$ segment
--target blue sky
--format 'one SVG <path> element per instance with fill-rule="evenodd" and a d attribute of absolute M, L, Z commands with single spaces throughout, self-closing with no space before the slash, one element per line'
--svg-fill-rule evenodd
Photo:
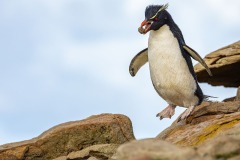
<path fill-rule="evenodd" d="M 33 138 L 53 126 L 64 122 L 82 119 L 94 114 L 107 113 L 115 113 L 124 114 L 130 117 L 133 123 L 134 131 L 137 138 L 154 137 L 169 125 L 184 109 L 178 107 L 176 115 L 171 119 L 161 121 L 154 116 L 168 105 L 161 99 L 153 89 L 149 74 L 148 65 L 144 66 L 134 78 L 129 75 L 128 70 L 129 63 L 135 54 L 147 46 L 148 35 L 142 36 L 136 30 L 144 19 L 144 8 L 150 4 L 161 4 L 169 2 L 169 11 L 183 32 L 186 43 L 197 51 L 203 56 L 210 52 L 239 40 L 240 34 L 239 30 L 240 0 L 207 0 L 197 1 L 185 0 L 179 1 L 167 0 L 147 0 L 143 1 L 131 0 L 112 1 L 108 0 L 97 1 L 77 0 L 17 0 L 13 1 L 0 0 L 0 71 L 1 75 L 0 82 L 0 144 Z M 206 84 L 200 84 L 205 94 L 219 97 L 218 101 L 235 95 L 236 89 L 229 89 L 221 87 L 213 87 Z"/>

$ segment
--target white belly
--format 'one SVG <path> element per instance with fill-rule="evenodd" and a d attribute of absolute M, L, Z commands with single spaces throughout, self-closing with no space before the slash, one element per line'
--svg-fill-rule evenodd
<path fill-rule="evenodd" d="M 196 87 L 196 83 L 188 68 L 186 61 L 182 55 L 177 39 L 175 38 L 167 25 L 165 25 L 158 30 L 150 32 L 148 48 L 148 57 L 149 61 L 151 78 L 155 88 L 161 97 L 165 100 L 170 104 L 173 104 L 178 106 L 187 107 L 193 106 L 198 103 L 198 99 L 195 95 Z"/>

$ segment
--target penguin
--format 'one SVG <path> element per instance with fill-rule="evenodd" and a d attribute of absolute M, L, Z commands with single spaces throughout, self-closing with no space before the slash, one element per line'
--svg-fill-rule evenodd
<path fill-rule="evenodd" d="M 150 32 L 148 40 L 148 47 L 139 52 L 131 61 L 129 68 L 130 75 L 134 77 L 140 68 L 149 61 L 150 76 L 153 86 L 158 94 L 168 103 L 168 106 L 156 115 L 161 119 L 165 118 L 170 118 L 174 115 L 176 106 L 187 108 L 180 116 L 178 121 L 186 119 L 192 112 L 194 108 L 202 103 L 208 96 L 203 95 L 203 93 L 198 83 L 192 62 L 191 57 L 199 62 L 206 70 L 211 77 L 213 75 L 207 65 L 197 52 L 191 48 L 185 43 L 181 30 L 175 22 L 170 14 L 166 9 L 168 8 L 168 4 L 163 5 L 150 5 L 146 7 L 145 14 L 145 20 L 143 21 L 138 29 L 139 33 L 144 34 Z"/>

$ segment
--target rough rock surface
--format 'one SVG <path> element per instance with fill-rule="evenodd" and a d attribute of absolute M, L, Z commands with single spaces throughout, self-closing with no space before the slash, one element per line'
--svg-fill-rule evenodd
<path fill-rule="evenodd" d="M 232 102 L 205 102 L 201 105 L 195 108 L 192 114 L 186 121 L 182 121 L 178 123 L 174 122 L 171 126 L 158 135 L 157 138 L 176 144 L 180 146 L 197 146 L 212 138 L 214 138 L 220 134 L 221 134 L 227 130 L 232 128 L 236 125 L 240 124 L 240 101 L 236 101 Z"/>
<path fill-rule="evenodd" d="M 155 138 L 136 141 L 133 134 L 131 122 L 125 115 L 104 114 L 90 117 L 85 120 L 65 123 L 52 128 L 38 137 L 31 140 L 27 141 L 0 146 L 0 160 L 46 160 L 50 159 L 57 160 L 141 160 L 218 160 L 240 160 L 240 101 L 235 100 L 226 102 L 205 102 L 201 105 L 196 107 L 190 117 L 177 123 L 176 121 L 168 128 L 161 133 Z"/>
<path fill-rule="evenodd" d="M 196 153 L 194 149 L 190 148 L 182 148 L 165 141 L 154 139 L 143 139 L 145 140 L 133 141 L 132 142 L 125 144 L 121 145 L 117 150 L 117 152 L 112 158 L 112 160 L 162 160 L 168 160 L 170 159 L 175 160 L 196 160 L 200 158 L 200 156 Z"/>
<path fill-rule="evenodd" d="M 173 144 L 169 142 L 157 139 L 148 139 L 137 141 L 133 141 L 126 144 L 121 145 L 117 150 L 116 154 L 112 156 L 111 160 L 239 160 L 240 156 L 240 124 L 236 124 L 233 128 L 228 130 L 204 143 L 203 143 L 197 147 L 184 147 Z"/>
<path fill-rule="evenodd" d="M 84 159 L 91 158 L 104 159 L 108 159 L 114 154 L 116 150 L 119 146 L 118 144 L 104 144 L 100 145 L 97 145 L 91 146 L 80 151 L 78 151 L 70 153 L 67 157 L 68 160 L 80 159 L 80 158 Z"/>
<path fill-rule="evenodd" d="M 95 145 L 82 149 L 82 150 L 69 153 L 67 156 L 62 156 L 55 159 L 54 160 L 88 160 L 98 160 L 98 159 L 102 160 L 106 160 L 110 158 L 116 151 L 116 150 L 119 146 L 119 144 L 98 144 L 100 145 Z"/>
<path fill-rule="evenodd" d="M 194 68 L 195 71 L 197 75 L 199 83 L 200 82 L 206 82 L 214 86 L 217 86 L 222 85 L 226 87 L 236 87 L 240 86 L 240 41 L 220 49 L 209 54 L 204 58 L 205 61 L 211 70 L 213 74 L 213 76 L 212 77 L 208 75 L 204 68 L 199 64 L 197 64 Z"/>
<path fill-rule="evenodd" d="M 116 153 L 112 158 L 112 160 L 154 160 L 158 159 L 171 160 L 239 160 L 240 156 L 240 101 L 235 101 L 233 102 L 206 102 L 195 108 L 191 116 L 185 121 L 175 122 L 168 128 L 160 134 L 154 139 L 148 139 L 137 141 L 133 141 L 122 145 L 118 148 Z"/>
<path fill-rule="evenodd" d="M 131 140 L 135 139 L 133 134 L 131 120 L 127 117 L 122 115 L 106 114 L 101 114 L 103 115 L 92 116 L 86 119 L 79 121 L 65 123 L 52 128 L 45 132 L 39 136 L 31 140 L 16 143 L 8 144 L 0 146 L 0 160 L 18 160 L 22 159 L 31 160 L 38 160 L 53 159 L 58 157 L 62 157 L 66 156 L 70 153 L 74 154 L 74 152 L 80 151 L 84 152 L 84 156 L 88 156 L 85 154 L 95 152 L 96 155 L 102 152 L 105 157 L 110 157 L 117 145 L 124 143 Z M 87 148 L 91 146 L 93 148 Z M 75 153 L 76 155 L 81 153 Z M 97 145 L 94 147 L 92 146 Z"/>
<path fill-rule="evenodd" d="M 220 160 L 218 159 L 227 160 L 235 160 L 233 159 L 239 160 L 240 154 L 240 124 L 237 124 L 232 128 L 227 131 L 226 131 L 212 139 L 208 141 L 206 141 L 201 145 L 197 148 L 197 151 L 200 156 L 205 157 L 212 157 L 210 158 L 215 159 Z"/>

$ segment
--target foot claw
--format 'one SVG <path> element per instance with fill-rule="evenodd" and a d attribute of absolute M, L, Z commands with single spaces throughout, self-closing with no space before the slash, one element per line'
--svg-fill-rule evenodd
<path fill-rule="evenodd" d="M 180 121 L 188 118 L 191 114 L 195 106 L 192 106 L 190 107 L 183 112 L 178 119 L 177 123 L 178 122 L 180 122 Z"/>
<path fill-rule="evenodd" d="M 167 107 L 162 111 L 155 116 L 160 118 L 161 121 L 163 118 L 168 118 L 172 119 L 170 118 L 174 115 L 175 111 L 175 107 L 177 106 L 171 105 L 170 105 Z"/>

